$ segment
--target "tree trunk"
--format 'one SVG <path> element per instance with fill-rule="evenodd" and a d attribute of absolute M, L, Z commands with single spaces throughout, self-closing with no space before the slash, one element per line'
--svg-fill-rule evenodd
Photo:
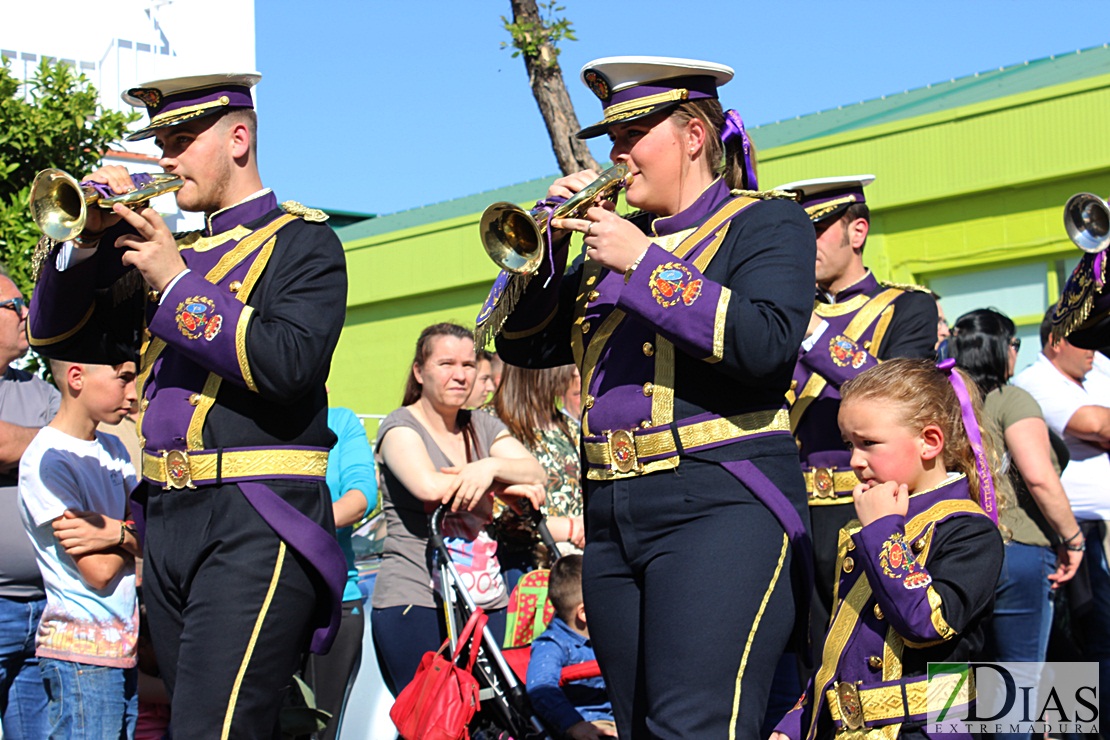
<path fill-rule="evenodd" d="M 575 133 L 581 129 L 566 88 L 555 50 L 550 43 L 545 41 L 539 48 L 539 55 L 531 56 L 522 52 L 531 90 L 543 117 L 559 167 L 564 175 L 587 169 L 601 170 L 584 141 L 575 138 Z M 513 12 L 513 23 L 542 23 L 535 0 L 510 0 Z"/>

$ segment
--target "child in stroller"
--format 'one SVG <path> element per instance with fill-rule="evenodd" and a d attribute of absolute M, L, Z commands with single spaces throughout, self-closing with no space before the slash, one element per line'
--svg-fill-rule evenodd
<path fill-rule="evenodd" d="M 595 740 L 616 735 L 611 704 L 605 690 L 605 683 L 599 674 L 570 681 L 563 678 L 564 669 L 595 662 L 594 652 L 590 643 L 582 592 L 582 555 L 574 554 L 557 559 L 550 572 L 548 597 L 555 609 L 556 614 L 545 632 L 534 640 L 527 672 L 527 694 L 533 708 L 546 723 L 573 740 Z"/>
<path fill-rule="evenodd" d="M 530 650 L 532 614 L 525 614 L 517 607 L 525 601 L 530 609 L 538 608 L 540 615 L 545 613 L 546 595 L 534 593 L 527 598 L 521 598 L 521 590 L 544 582 L 548 574 L 544 571 L 534 571 L 524 577 L 510 600 L 506 644 L 517 646 L 502 652 L 491 630 L 484 630 L 481 649 L 474 669 L 482 688 L 480 693 L 481 707 L 471 727 L 471 737 L 475 740 L 550 740 L 563 736 L 559 729 L 549 729 L 534 712 L 523 687 Z M 456 643 L 459 629 L 477 608 L 458 574 L 442 536 L 442 520 L 447 511 L 442 505 L 430 518 L 431 542 L 435 551 L 435 561 L 443 595 L 452 654 L 460 647 Z M 596 660 L 579 666 L 571 666 L 563 671 L 563 681 L 575 681 L 599 677 Z M 558 557 L 558 551 L 540 516 L 536 514 L 538 528 L 544 541 L 552 551 L 553 557 Z M 527 633 L 527 637 L 520 639 L 522 633 Z"/>

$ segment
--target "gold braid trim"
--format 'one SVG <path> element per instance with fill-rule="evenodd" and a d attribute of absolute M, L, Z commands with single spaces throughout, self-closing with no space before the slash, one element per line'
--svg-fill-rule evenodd
<path fill-rule="evenodd" d="M 324 211 L 308 207 L 296 201 L 290 200 L 281 203 L 280 207 L 287 213 L 301 218 L 308 222 L 321 223 L 328 221 L 329 217 Z"/>
<path fill-rule="evenodd" d="M 44 235 L 38 241 L 33 251 L 31 277 L 33 283 L 37 282 L 40 275 L 43 264 L 58 242 Z"/>

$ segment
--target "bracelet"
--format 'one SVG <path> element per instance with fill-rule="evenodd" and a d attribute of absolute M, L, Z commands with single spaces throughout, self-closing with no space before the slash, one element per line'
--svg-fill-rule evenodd
<path fill-rule="evenodd" d="M 1065 545 L 1066 550 L 1073 552 L 1081 552 L 1085 551 L 1085 540 L 1083 540 L 1077 545 L 1073 545 L 1069 544 Z"/>
<path fill-rule="evenodd" d="M 627 284 L 636 268 L 637 268 L 649 249 L 645 249 L 631 264 L 624 273 L 624 282 Z"/>
<path fill-rule="evenodd" d="M 568 517 L 569 528 L 569 532 L 567 540 L 569 542 L 573 542 L 574 530 L 574 524 L 573 517 Z"/>
<path fill-rule="evenodd" d="M 1062 543 L 1066 544 L 1071 542 L 1082 534 L 1082 530 L 1080 527 L 1072 536 L 1062 539 Z"/>
<path fill-rule="evenodd" d="M 127 531 L 125 524 L 122 520 L 120 523 L 120 536 L 116 547 L 124 545 L 125 538 Z"/>

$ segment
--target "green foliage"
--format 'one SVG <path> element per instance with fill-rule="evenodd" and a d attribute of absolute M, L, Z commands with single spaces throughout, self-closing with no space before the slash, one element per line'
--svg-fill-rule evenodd
<path fill-rule="evenodd" d="M 512 36 L 513 58 L 524 55 L 526 59 L 537 62 L 542 59 L 542 50 L 546 45 L 552 52 L 546 63 L 551 67 L 557 67 L 557 58 L 560 52 L 558 45 L 562 40 L 577 41 L 570 19 L 555 16 L 565 10 L 565 6 L 557 4 L 558 0 L 538 3 L 538 20 L 534 22 L 510 22 L 505 16 L 501 16 L 502 25 Z M 501 48 L 508 48 L 510 44 L 502 41 Z"/>
<path fill-rule="evenodd" d="M 78 75 L 69 65 L 42 63 L 25 87 L 11 73 L 8 60 L 4 59 L 0 71 L 0 258 L 25 296 L 31 296 L 30 259 L 39 235 L 28 213 L 29 189 L 35 174 L 46 167 L 59 168 L 79 178 L 96 167 L 109 145 L 120 140 L 137 114 L 124 114 L 103 108 L 97 101 L 97 91 L 83 74 Z"/>

